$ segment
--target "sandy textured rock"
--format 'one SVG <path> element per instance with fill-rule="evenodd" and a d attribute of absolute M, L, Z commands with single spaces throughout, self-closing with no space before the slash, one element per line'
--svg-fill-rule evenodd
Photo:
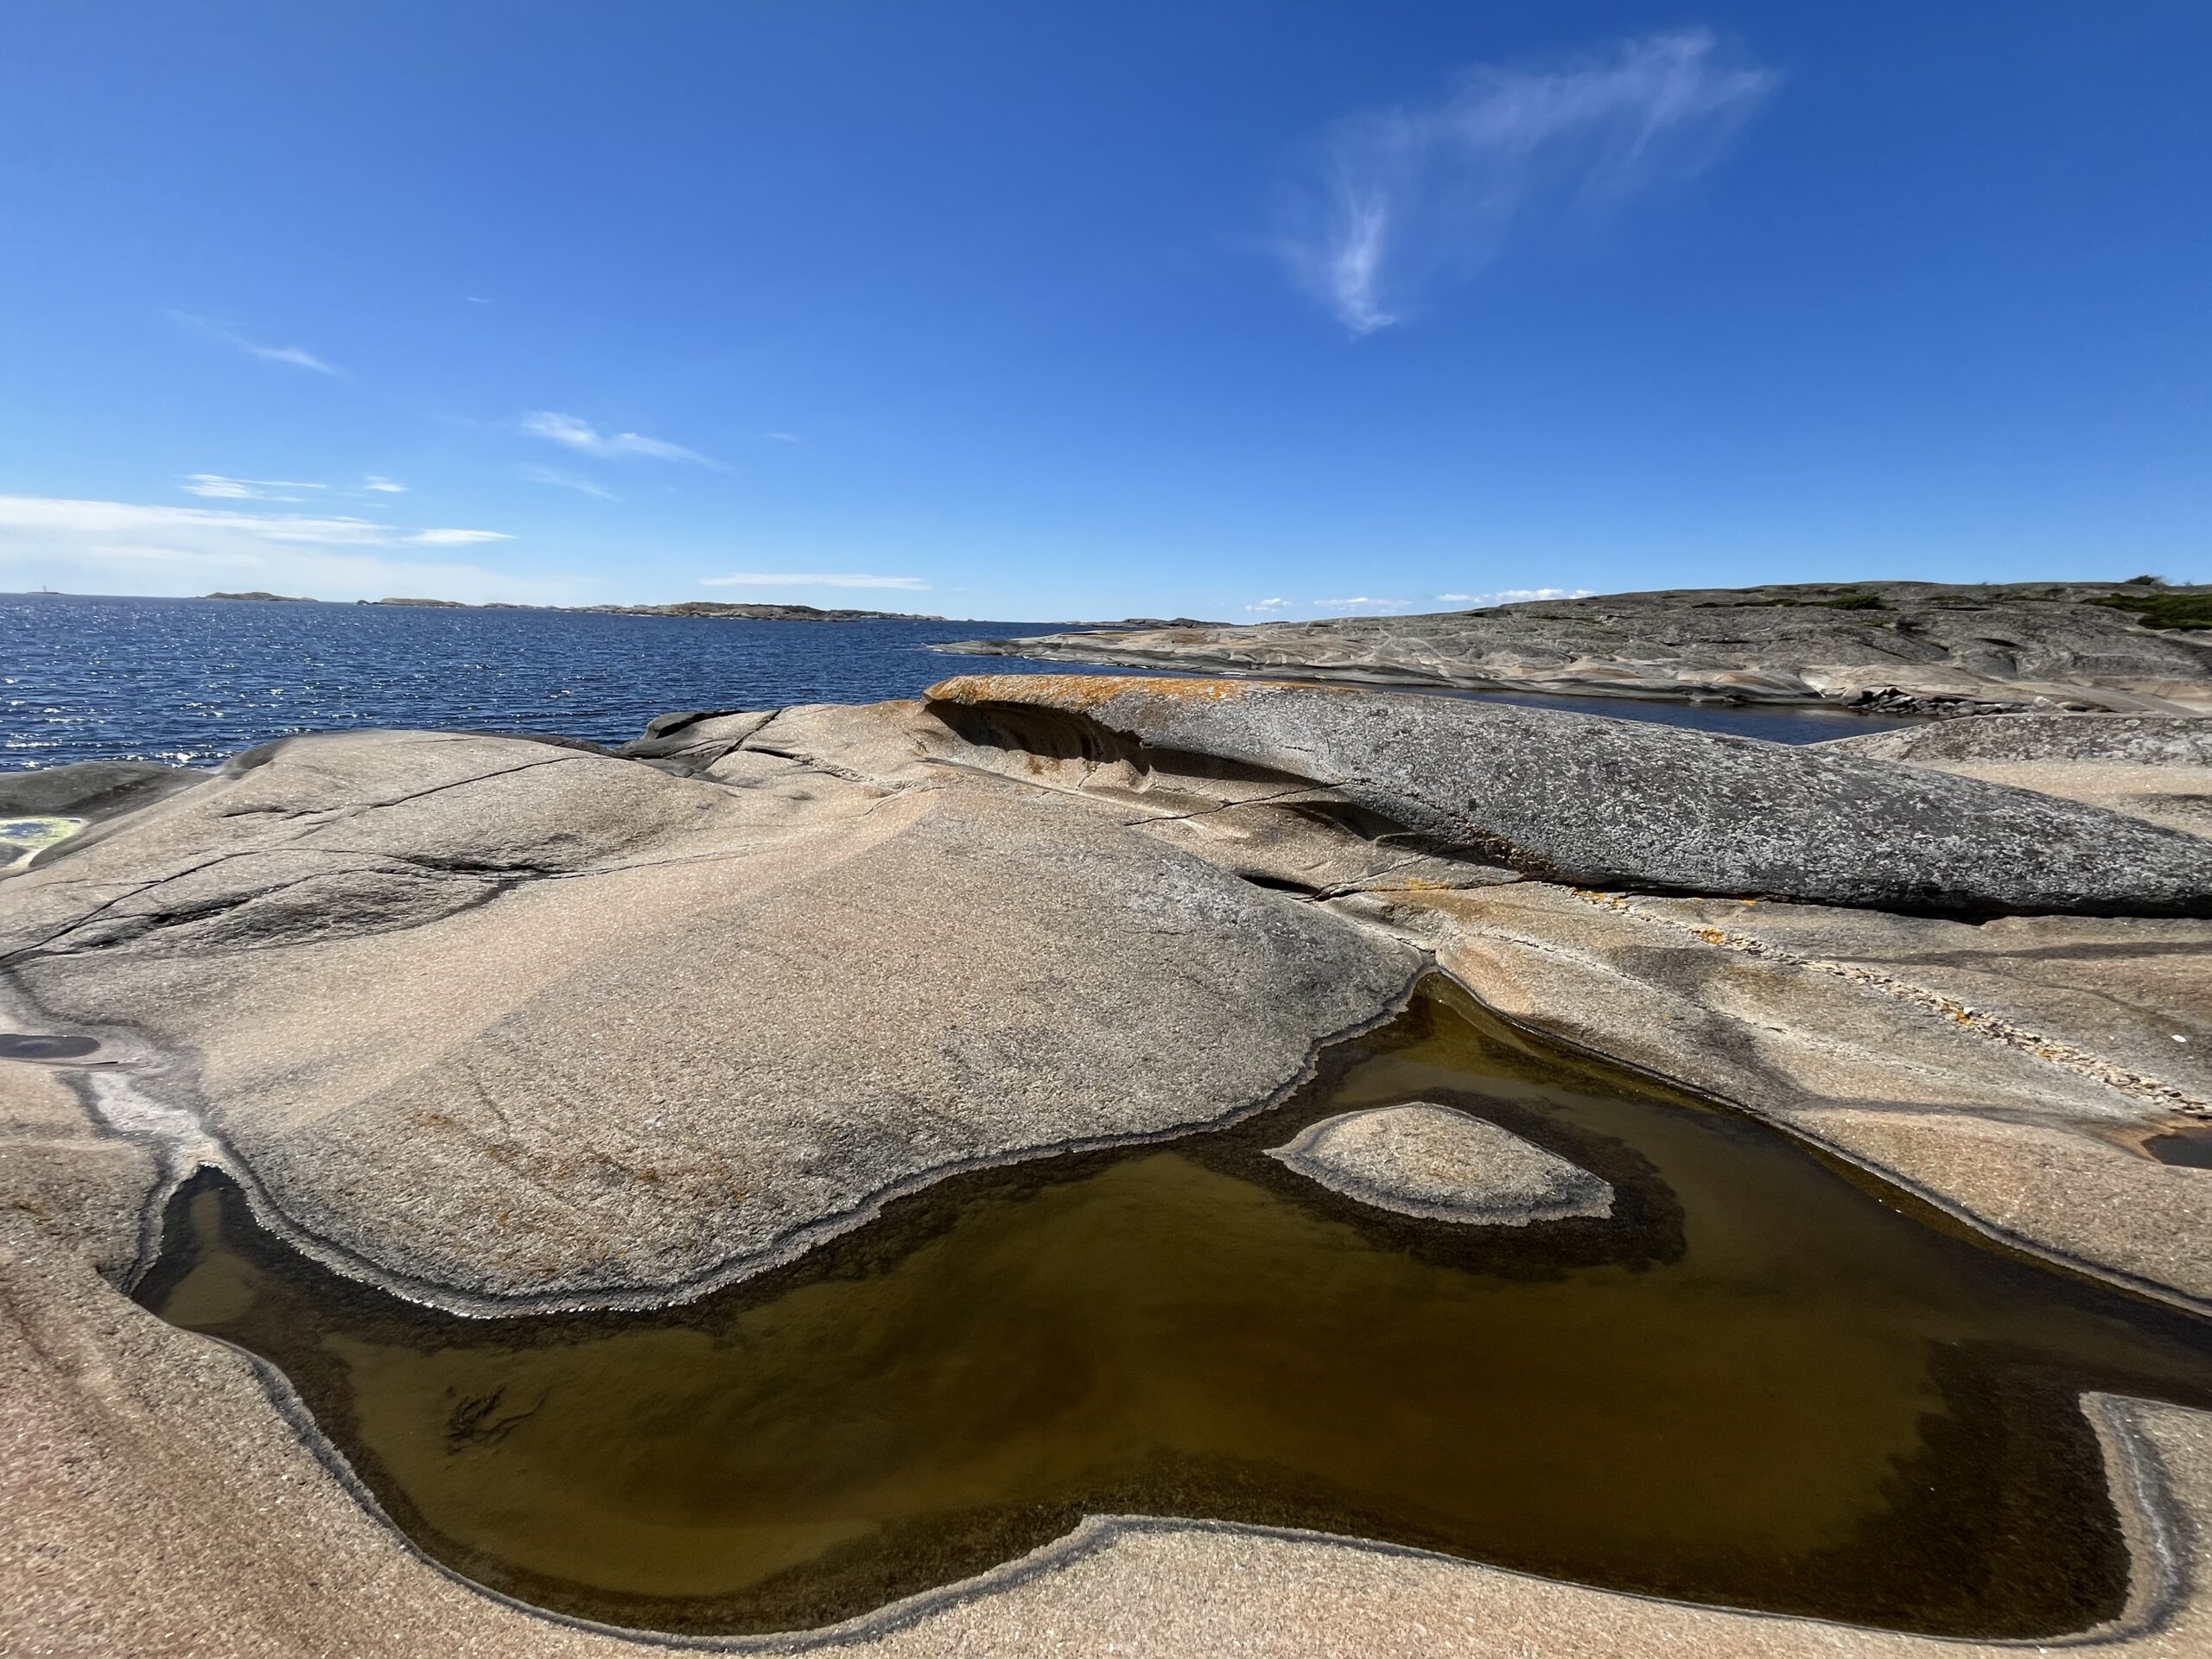
<path fill-rule="evenodd" d="M 1155 1135 L 1253 1108 L 1298 1078 L 1319 1043 L 1385 1013 L 1413 977 L 1413 951 L 1112 824 L 990 794 L 886 790 L 760 756 L 776 772 L 751 786 L 677 778 L 632 762 L 497 740 L 382 734 L 295 741 L 253 768 L 163 808 L 79 858 L 16 880 L 5 969 L 16 992 L 48 1020 L 128 1028 L 167 1058 L 102 1085 L 186 1115 L 293 1231 L 338 1262 L 437 1297 L 635 1298 L 751 1269 L 866 1217 L 884 1197 L 945 1170 L 1076 1144 Z"/>
<path fill-rule="evenodd" d="M 1611 1214 L 1614 1195 L 1606 1181 L 1496 1125 L 1454 1109 L 1424 1102 L 1348 1113 L 1319 1122 L 1269 1155 L 1318 1183 L 1351 1198 L 1398 1213 L 1466 1224 L 1522 1226 L 1544 1221 Z"/>
<path fill-rule="evenodd" d="M 2212 1300 L 2212 1274 L 2196 1243 L 2212 1227 L 2212 1180 L 2145 1159 L 2145 1139 L 2212 1109 L 2203 1009 L 2212 1007 L 2212 924 L 2183 918 L 2022 917 L 1968 921 L 1830 906 L 1597 892 L 1525 880 L 1494 866 L 1414 852 L 1338 791 L 1185 751 L 1113 743 L 1039 710 L 949 725 L 912 704 L 792 712 L 771 731 L 786 753 L 887 785 L 948 773 L 1039 802 L 1095 812 L 1266 884 L 1295 887 L 1420 945 L 1494 1005 L 1545 1030 L 1735 1101 L 1921 1189 L 1979 1226 L 2157 1289 Z M 1230 706 L 1194 685 L 1194 711 Z"/>
<path fill-rule="evenodd" d="M 2212 836 L 2212 719 L 2082 715 L 1984 716 L 1948 721 L 1822 744 L 1822 748 L 1885 759 L 2075 800 L 2199 836 Z"/>
<path fill-rule="evenodd" d="M 2149 1135 L 2212 1116 L 2204 1060 L 2212 925 L 2050 917 L 1974 925 L 1824 908 L 1611 895 L 1525 883 L 1463 892 L 1360 894 L 1338 902 L 1429 946 L 1445 969 L 1493 1007 L 1542 1031 L 1730 1100 L 1879 1172 L 1986 1230 L 2145 1289 L 2212 1306 L 2212 1179 L 2152 1160 L 2141 1149 Z"/>
<path fill-rule="evenodd" d="M 1829 751 L 1920 763 L 1969 762 L 1993 764 L 2063 762 L 2191 768 L 2212 767 L 2212 718 L 2084 714 L 1985 715 L 1930 721 L 1827 742 L 1819 747 Z"/>
<path fill-rule="evenodd" d="M 971 654 L 1161 667 L 1205 674 L 1256 674 L 1534 692 L 1834 704 L 1916 714 L 2074 708 L 2173 714 L 2212 714 L 2212 639 L 2202 633 L 2149 629 L 2128 611 L 2088 601 L 2131 591 L 2105 584 L 2033 583 L 1995 586 L 1874 582 L 1670 591 L 1535 601 L 1452 613 L 1067 633 L 939 647 Z"/>
<path fill-rule="evenodd" d="M 2125 916 L 1943 917 L 1635 890 L 1661 863 L 1607 891 L 1526 877 L 1470 779 L 1473 741 L 1424 723 L 1398 748 L 1400 699 L 1301 692 L 1308 704 L 1236 687 L 1185 692 L 1170 717 L 966 701 L 708 715 L 663 726 L 647 760 L 496 738 L 376 733 L 299 740 L 255 753 L 0 882 L 0 1026 L 97 1030 L 104 1066 L 0 1065 L 0 1648 L 43 1655 L 609 1656 L 677 1647 L 543 1619 L 429 1566 L 369 1510 L 277 1382 L 241 1354 L 160 1324 L 111 1289 L 147 1252 L 149 1204 L 194 1159 L 228 1161 L 293 1235 L 341 1265 L 464 1306 L 485 1294 L 620 1302 L 743 1271 L 861 1215 L 884 1193 L 971 1160 L 1166 1130 L 1250 1107 L 1298 1076 L 1317 1043 L 1390 1007 L 1424 951 L 1509 1015 L 1725 1097 L 1913 1187 L 1974 1224 L 2169 1298 L 2212 1303 L 2212 1177 L 2144 1156 L 2150 1136 L 2212 1116 L 2212 922 Z M 1862 1656 L 1908 1659 L 2016 1652 L 1618 1596 L 1358 1542 L 1166 1521 L 1096 1522 L 1030 1561 L 782 1649 L 885 1654 Z M 2105 849 L 2174 847 L 2123 821 L 1864 755 L 1828 755 L 1796 779 L 1878 780 L 1846 815 L 1808 783 L 1759 834 L 1834 885 L 1873 848 L 1987 904 L 2088 866 L 2090 854 L 2011 848 L 2029 873 L 2006 876 L 1963 842 L 2007 825 L 2094 825 Z M 2099 1650 L 2177 1659 L 2212 1649 L 2212 1418 L 2107 1401 L 2094 1404 L 2138 1569 L 2133 1604 Z M 1619 764 L 1600 738 L 1526 747 L 1527 821 L 1609 835 L 1649 861 L 1697 825 L 1744 868 L 1756 847 L 1639 747 Z M 1860 823 L 1872 806 L 2001 799 L 2020 819 L 1968 811 L 1950 838 Z M 1769 745 L 1667 749 L 1682 766 L 1764 767 Z M 1578 799 L 1561 777 L 1649 805 L 1622 819 Z"/>
<path fill-rule="evenodd" d="M 1854 906 L 1974 915 L 2026 912 L 2212 914 L 2212 854 L 2198 839 L 2051 798 L 1879 760 L 1592 715 L 1329 688 L 1234 682 L 1011 676 L 957 677 L 931 689 L 931 709 L 971 745 L 1190 772 L 1211 770 L 1291 798 L 1319 786 L 1363 818 L 1367 837 L 1571 884 L 1706 893 L 1770 895 Z"/>
<path fill-rule="evenodd" d="M 0 1097 L 12 1122 L 50 1114 L 30 1160 L 0 1165 L 11 1201 L 0 1208 L 0 1634 L 9 1652 L 60 1659 L 287 1659 L 325 1654 L 355 1659 L 608 1659 L 727 1648 L 592 1629 L 543 1618 L 476 1589 L 417 1555 L 307 1440 L 289 1394 L 243 1353 L 168 1326 L 119 1298 L 92 1273 L 95 1237 L 50 1232 L 60 1211 L 128 1216 L 143 1174 L 124 1156 L 88 1185 L 86 1151 L 117 1147 L 59 1103 L 35 1109 L 13 1092 L 29 1069 L 0 1077 Z M 1138 1656 L 1147 1659 L 1417 1659 L 1443 1655 L 1586 1659 L 2001 1659 L 2020 1646 L 1929 1639 L 1683 1605 L 1553 1582 L 1421 1553 L 1303 1535 L 1170 1521 L 1098 1519 L 1029 1560 L 814 1637 L 742 1643 L 740 1650 L 849 1654 L 858 1659 Z M 2138 1566 L 2129 1609 L 2094 1649 L 2120 1659 L 2195 1659 L 2212 1645 L 2212 1418 L 2177 1408 L 2092 1402 Z M 76 1190 L 41 1184 L 69 1166 Z"/>

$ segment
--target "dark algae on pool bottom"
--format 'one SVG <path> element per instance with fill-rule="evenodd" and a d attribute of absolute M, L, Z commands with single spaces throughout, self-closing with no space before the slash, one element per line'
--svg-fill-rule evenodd
<path fill-rule="evenodd" d="M 257 1352 L 278 1367 L 393 1521 L 431 1555 L 481 1583 L 557 1611 L 637 1627 L 731 1633 L 816 1627 L 995 1567 L 1065 1534 L 1086 1514 L 1182 1516 L 1318 1529 L 1621 1589 L 1922 1631 L 2024 1638 L 2082 1630 L 2122 1611 L 2130 1567 L 2084 1389 L 2212 1407 L 2212 1329 L 2202 1320 L 1996 1248 L 1751 1118 L 1532 1039 L 1436 981 L 1395 1024 L 1336 1049 L 1295 1099 L 1222 1129 L 949 1178 L 785 1268 L 685 1305 L 645 1313 L 443 1314 L 331 1273 L 263 1231 L 227 1179 L 205 1173 L 176 1196 L 164 1253 L 136 1294 L 164 1318 Z M 1498 1229 L 1399 1216 L 1343 1199 L 1263 1155 L 1325 1116 L 1419 1099 L 1484 1116 L 1603 1177 L 1617 1194 L 1612 1215 Z"/>

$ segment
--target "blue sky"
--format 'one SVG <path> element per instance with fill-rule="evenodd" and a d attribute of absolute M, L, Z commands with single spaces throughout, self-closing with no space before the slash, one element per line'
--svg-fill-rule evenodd
<path fill-rule="evenodd" d="M 1016 619 L 1441 609 L 1502 593 L 1833 579 L 2212 576 L 2212 7 L 2187 3 L 1618 5 L 1019 4 L 84 3 L 0 13 L 0 587 L 160 594 L 251 588 L 343 599 L 393 594 L 575 602 L 758 598 Z"/>

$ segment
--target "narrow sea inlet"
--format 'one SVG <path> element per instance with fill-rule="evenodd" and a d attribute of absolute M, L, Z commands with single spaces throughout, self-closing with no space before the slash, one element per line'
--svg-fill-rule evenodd
<path fill-rule="evenodd" d="M 164 1255 L 136 1294 L 167 1320 L 238 1344 L 276 1364 L 394 1522 L 429 1554 L 467 1576 L 537 1605 L 621 1624 L 677 1631 L 762 1631 L 818 1626 L 995 1567 L 1067 1533 L 1084 1515 L 1186 1516 L 1319 1529 L 1611 1587 L 1916 1630 L 2026 1638 L 2082 1630 L 2121 1611 L 2129 1565 L 2083 1389 L 2212 1407 L 2212 1325 L 1999 1249 L 1749 1117 L 1535 1040 L 1435 980 L 1395 1024 L 1332 1051 L 1317 1080 L 1287 1103 L 1217 1131 L 950 1179 L 785 1268 L 691 1304 L 650 1313 L 467 1319 L 427 1310 L 327 1272 L 259 1229 L 235 1186 L 204 1175 L 176 1197 Z M 1339 1197 L 1265 1155 L 1325 1116 L 1418 1100 L 1484 1117 L 1605 1179 L 1612 1213 L 1503 1228 L 1398 1215 Z"/>

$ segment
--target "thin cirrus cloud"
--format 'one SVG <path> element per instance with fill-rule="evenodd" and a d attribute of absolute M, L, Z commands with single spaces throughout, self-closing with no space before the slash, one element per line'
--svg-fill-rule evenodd
<path fill-rule="evenodd" d="M 372 493 L 392 494 L 405 493 L 409 488 L 407 485 L 381 475 L 369 474 L 364 477 L 360 488 Z"/>
<path fill-rule="evenodd" d="M 620 499 L 617 494 L 588 478 L 553 468 L 531 464 L 521 468 L 521 475 L 527 480 L 556 487 L 563 488 L 602 500 L 613 501 Z"/>
<path fill-rule="evenodd" d="M 432 528 L 402 536 L 399 539 L 412 544 L 436 547 L 479 545 L 514 539 L 510 533 L 462 528 Z"/>
<path fill-rule="evenodd" d="M 755 573 L 747 572 L 702 578 L 702 585 L 712 587 L 808 587 L 841 588 L 872 588 L 926 591 L 931 584 L 919 577 L 838 573 Z"/>
<path fill-rule="evenodd" d="M 1329 128 L 1313 173 L 1286 194 L 1278 249 L 1294 281 L 1357 336 L 1372 334 L 1413 316 L 1437 287 L 1469 279 L 1499 256 L 1516 230 L 1548 213 L 1601 217 L 1637 195 L 1703 171 L 1781 82 L 1779 72 L 1742 61 L 1699 29 L 1622 41 L 1605 51 L 1547 68 L 1475 65 L 1441 103 L 1357 113 Z"/>
<path fill-rule="evenodd" d="M 1439 594 L 1433 596 L 1437 601 L 1462 604 L 1472 609 L 1500 605 L 1586 597 L 1592 593 L 1588 588 L 1511 588 L 1478 594 Z"/>
<path fill-rule="evenodd" d="M 632 432 L 607 432 L 578 417 L 553 411 L 537 411 L 524 415 L 518 423 L 523 431 L 594 458 L 610 460 L 644 458 L 688 462 L 719 468 L 721 464 L 684 446 Z"/>
<path fill-rule="evenodd" d="M 320 482 L 244 479 L 206 473 L 188 474 L 179 487 L 183 493 L 207 499 L 264 500 L 295 503 L 305 499 L 290 492 L 326 489 Z"/>
<path fill-rule="evenodd" d="M 345 371 L 299 346 L 269 346 L 250 339 L 228 324 L 181 312 L 171 314 L 176 320 L 258 359 L 307 369 L 329 376 L 343 378 Z"/>
<path fill-rule="evenodd" d="M 449 528 L 407 529 L 353 516 L 244 511 L 0 495 L 0 566 L 26 573 L 24 579 L 99 591 L 169 594 L 246 588 L 304 596 L 340 599 L 410 596 L 550 603 L 571 596 L 571 583 L 519 576 L 464 563 L 409 556 L 409 551 L 472 547 L 511 539 L 505 532 Z"/>

